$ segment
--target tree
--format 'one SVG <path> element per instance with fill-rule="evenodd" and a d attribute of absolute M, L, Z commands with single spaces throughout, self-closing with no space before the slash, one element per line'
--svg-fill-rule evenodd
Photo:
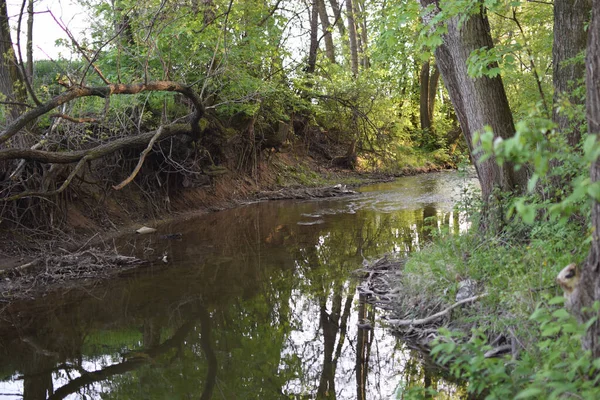
<path fill-rule="evenodd" d="M 335 52 L 329 19 L 327 12 L 326 6 L 324 0 L 315 0 L 318 9 L 319 17 L 321 21 L 326 52 L 327 57 L 331 63 L 336 63 L 335 56 Z"/>
<path fill-rule="evenodd" d="M 586 322 L 593 317 L 598 317 L 598 312 L 585 310 L 590 310 L 596 302 L 600 301 L 600 212 L 599 191 L 595 190 L 596 197 L 593 202 L 591 222 L 592 228 L 592 242 L 588 257 L 582 269 L 579 282 L 571 296 L 571 309 L 579 318 L 581 322 Z M 586 58 L 587 118 L 589 134 L 596 136 L 596 143 L 600 132 L 600 0 L 593 0 L 592 11 L 592 18 L 588 30 L 587 53 Z M 600 357 L 600 319 L 596 319 L 586 333 L 582 340 L 583 348 L 591 351 L 594 358 Z M 596 159 L 592 164 L 590 172 L 592 184 L 598 185 L 600 181 L 600 159 Z"/>
<path fill-rule="evenodd" d="M 578 122 L 573 124 L 570 119 L 568 113 L 560 112 L 560 101 L 564 98 L 574 105 L 581 104 L 583 99 L 573 93 L 578 85 L 578 81 L 584 80 L 585 72 L 585 67 L 583 63 L 572 60 L 585 50 L 587 38 L 585 26 L 588 20 L 591 7 L 591 0 L 555 0 L 554 5 L 554 23 L 553 60 L 553 76 L 554 92 L 552 117 L 559 131 L 567 134 L 568 143 L 573 147 L 577 146 L 581 138 L 582 124 Z"/>
<path fill-rule="evenodd" d="M 5 104 L 7 104 L 5 116 L 6 120 L 9 121 L 16 119 L 24 109 L 24 105 L 26 98 L 23 82 L 19 74 L 17 66 L 17 62 L 13 48 L 13 43 L 11 38 L 8 14 L 6 0 L 0 0 L 0 91 L 4 97 Z"/>
<path fill-rule="evenodd" d="M 354 10 L 352 0 L 346 0 L 346 8 L 347 16 L 348 32 L 350 47 L 351 66 L 352 72 L 355 77 L 358 76 L 359 63 L 358 56 L 358 45 L 357 32 L 356 28 Z"/>
<path fill-rule="evenodd" d="M 306 72 L 311 74 L 314 73 L 316 65 L 318 47 L 319 43 L 318 38 L 318 22 L 319 18 L 318 3 L 317 1 L 313 1 L 310 10 L 310 37 L 308 59 L 307 63 Z"/>
<path fill-rule="evenodd" d="M 430 131 L 433 127 L 433 114 L 438 83 L 440 74 L 436 64 L 435 66 L 434 64 L 433 71 L 429 71 L 431 70 L 430 62 L 428 61 L 422 64 L 420 75 L 420 117 L 421 129 L 424 131 Z"/>
<path fill-rule="evenodd" d="M 510 162 L 499 165 L 493 157 L 483 158 L 481 153 L 474 152 L 474 138 L 477 133 L 482 133 L 488 125 L 496 138 L 505 139 L 514 135 L 515 129 L 512 115 L 501 77 L 484 75 L 476 77 L 468 76 L 467 63 L 473 51 L 483 48 L 490 49 L 494 47 L 490 32 L 490 28 L 484 5 L 478 2 L 472 10 L 442 10 L 435 0 L 420 0 L 423 8 L 432 7 L 425 19 L 426 23 L 443 13 L 447 15 L 446 19 L 447 33 L 442 34 L 442 42 L 435 50 L 435 57 L 473 159 L 481 186 L 483 202 L 489 206 L 495 191 L 499 188 L 502 192 L 517 193 L 526 188 L 527 176 L 525 169 L 516 170 Z M 446 7 L 451 7 L 452 3 L 446 3 Z"/>

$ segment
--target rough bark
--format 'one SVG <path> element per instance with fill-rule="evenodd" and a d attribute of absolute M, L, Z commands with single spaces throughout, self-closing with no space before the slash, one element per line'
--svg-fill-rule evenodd
<path fill-rule="evenodd" d="M 6 112 L 7 123 L 19 117 L 24 108 L 20 103 L 24 103 L 26 99 L 25 87 L 20 77 L 17 67 L 17 62 L 13 48 L 7 11 L 6 0 L 0 0 L 0 92 L 4 97 L 3 101 L 7 101 Z"/>
<path fill-rule="evenodd" d="M 569 299 L 571 309 L 578 317 L 582 323 L 599 314 L 590 311 L 584 312 L 585 308 L 593 307 L 594 302 L 600 301 L 600 204 L 597 200 L 593 202 L 592 213 L 592 231 L 593 238 L 589 255 L 582 269 L 580 279 Z M 586 59 L 587 111 L 587 118 L 589 133 L 595 135 L 600 134 L 600 0 L 593 0 L 592 11 L 592 18 L 589 28 Z M 582 339 L 583 348 L 592 351 L 593 357 L 600 357 L 600 319 L 597 319 Z M 590 173 L 592 182 L 600 182 L 600 159 L 597 159 L 592 165 Z"/>
<path fill-rule="evenodd" d="M 527 175 L 525 169 L 515 170 L 512 164 L 506 163 L 500 166 L 493 157 L 483 160 L 481 154 L 473 152 L 473 140 L 475 133 L 483 131 L 486 126 L 490 126 L 495 136 L 504 139 L 513 136 L 516 131 L 501 77 L 490 78 L 486 76 L 478 78 L 469 77 L 467 71 L 467 59 L 474 50 L 482 48 L 493 48 L 489 24 L 485 13 L 481 10 L 459 24 L 459 17 L 453 17 L 446 22 L 448 32 L 442 36 L 443 43 L 434 50 L 436 60 L 453 105 L 473 159 L 481 186 L 484 203 L 488 206 L 496 188 L 506 192 L 519 192 L 526 187 Z M 429 20 L 437 13 L 441 12 L 435 0 L 420 0 L 423 7 L 435 5 L 435 9 L 424 19 Z"/>
<path fill-rule="evenodd" d="M 315 0 L 317 5 L 319 16 L 321 23 L 323 32 L 323 36 L 325 43 L 325 49 L 327 57 L 331 63 L 335 63 L 335 50 L 332 36 L 331 31 L 331 27 L 326 7 L 324 0 Z"/>
<path fill-rule="evenodd" d="M 359 66 L 358 59 L 358 44 L 356 28 L 352 0 L 346 0 L 346 5 L 347 19 L 349 40 L 350 48 L 351 66 L 352 72 L 355 77 L 358 76 L 358 70 Z"/>
<path fill-rule="evenodd" d="M 565 113 L 560 113 L 558 109 L 559 100 L 565 96 L 573 104 L 582 104 L 584 100 L 573 95 L 573 91 L 577 86 L 577 82 L 584 79 L 585 73 L 585 65 L 568 61 L 585 50 L 587 39 L 587 34 L 585 27 L 589 19 L 591 4 L 591 0 L 554 0 L 554 9 L 553 76 L 554 92 L 552 116 L 560 131 L 567 134 L 568 143 L 572 146 L 576 146 L 581 139 L 582 123 L 573 123 Z"/>

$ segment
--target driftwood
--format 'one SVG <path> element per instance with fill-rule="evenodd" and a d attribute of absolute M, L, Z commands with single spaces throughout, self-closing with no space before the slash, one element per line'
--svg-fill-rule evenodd
<path fill-rule="evenodd" d="M 455 303 L 447 308 L 437 313 L 422 319 L 412 319 L 406 320 L 392 319 L 387 321 L 387 323 L 395 327 L 424 325 L 429 323 L 437 319 L 447 315 L 455 308 L 465 304 L 471 303 L 484 297 L 488 295 L 487 293 L 480 294 L 482 295 L 473 296 Z"/>
<path fill-rule="evenodd" d="M 0 301 L 9 301 L 16 298 L 26 298 L 35 293 L 42 293 L 50 290 L 72 285 L 80 285 L 84 281 L 89 283 L 103 280 L 111 277 L 118 273 L 139 267 L 147 262 L 138 258 L 120 255 L 111 250 L 100 250 L 92 248 L 72 253 L 47 255 L 15 268 L 3 270 L 0 276 Z"/>
<path fill-rule="evenodd" d="M 272 200 L 295 199 L 306 199 L 321 198 L 334 197 L 348 195 L 358 193 L 343 185 L 339 184 L 331 187 L 311 188 L 283 189 L 276 191 L 268 191 L 259 193 L 257 197 L 261 200 Z"/>

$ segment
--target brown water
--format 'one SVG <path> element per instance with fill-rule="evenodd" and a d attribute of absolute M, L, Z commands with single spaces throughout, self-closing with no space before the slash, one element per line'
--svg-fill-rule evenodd
<path fill-rule="evenodd" d="M 365 261 L 391 252 L 401 254 L 419 250 L 437 230 L 448 229 L 455 235 L 468 228 L 466 221 L 453 208 L 453 202 L 467 181 L 454 172 L 446 172 L 410 177 L 362 188 L 360 195 L 316 201 L 284 201 L 256 203 L 163 226 L 156 235 L 124 237 L 118 245 L 123 252 L 141 255 L 154 261 L 152 266 L 93 288 L 80 288 L 0 309 L 0 399 L 311 399 L 315 398 L 366 399 L 401 398 L 406 387 L 428 383 L 455 399 L 463 392 L 422 367 L 419 355 L 392 336 L 379 321 L 381 312 L 364 303 L 356 292 L 357 280 L 351 275 Z M 166 233 L 182 233 L 179 240 L 160 238 Z M 358 329 L 366 322 L 375 329 Z"/>

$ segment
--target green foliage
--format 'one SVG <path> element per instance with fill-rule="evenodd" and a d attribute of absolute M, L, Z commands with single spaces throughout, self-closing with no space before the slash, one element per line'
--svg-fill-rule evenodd
<path fill-rule="evenodd" d="M 540 338 L 539 342 L 516 360 L 508 356 L 497 358 L 487 358 L 485 352 L 492 350 L 483 331 L 475 329 L 468 340 L 463 333 L 454 333 L 447 330 L 440 330 L 441 336 L 434 345 L 431 353 L 440 364 L 449 364 L 451 374 L 458 378 L 468 381 L 468 392 L 488 399 L 504 399 L 508 398 L 521 399 L 559 399 L 566 395 L 581 398 L 596 398 L 600 396 L 600 389 L 598 385 L 600 378 L 598 374 L 600 363 L 592 358 L 590 352 L 581 351 L 580 337 L 595 320 L 590 321 L 584 325 L 577 323 L 561 305 L 564 298 L 558 297 L 540 303 L 529 319 L 533 322 L 532 333 Z"/>

